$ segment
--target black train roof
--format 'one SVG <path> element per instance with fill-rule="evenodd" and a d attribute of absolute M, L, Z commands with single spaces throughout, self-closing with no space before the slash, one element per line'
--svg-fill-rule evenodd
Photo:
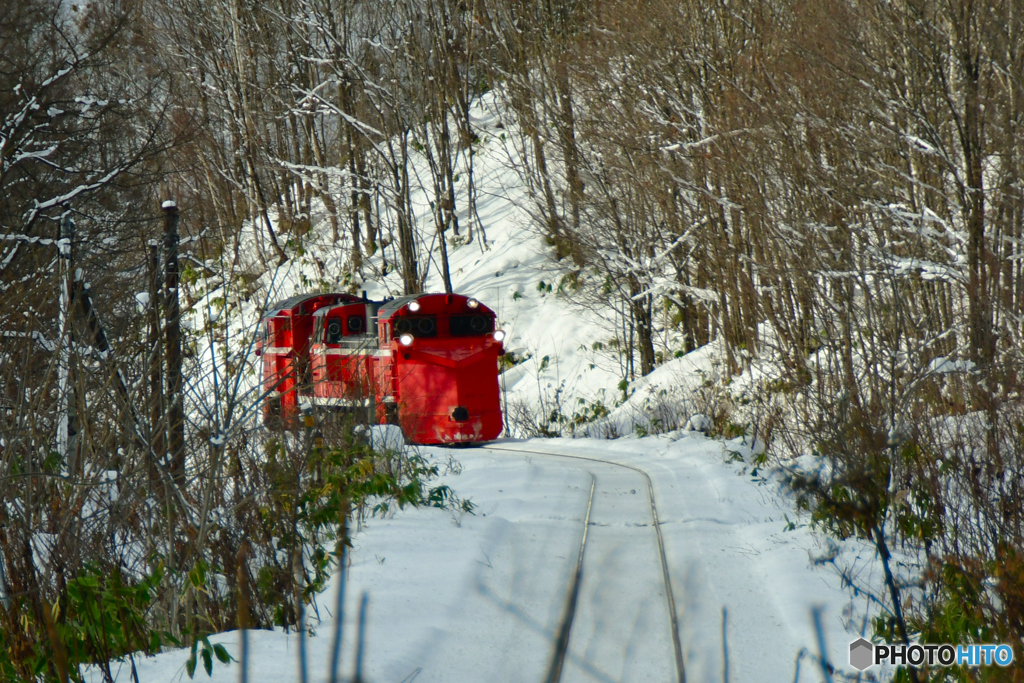
<path fill-rule="evenodd" d="M 378 317 L 382 319 L 388 318 L 396 311 L 403 306 L 422 297 L 430 296 L 430 294 L 422 293 L 424 294 L 418 294 L 402 296 L 386 302 L 378 309 Z"/>
<path fill-rule="evenodd" d="M 336 292 L 332 293 L 326 293 L 304 294 L 296 295 L 274 303 L 268 306 L 264 315 L 266 317 L 272 316 L 277 313 L 284 310 L 291 310 L 305 302 L 320 297 L 336 297 L 340 300 L 350 297 L 352 301 L 361 301 L 362 299 L 353 295 L 345 293 Z"/>

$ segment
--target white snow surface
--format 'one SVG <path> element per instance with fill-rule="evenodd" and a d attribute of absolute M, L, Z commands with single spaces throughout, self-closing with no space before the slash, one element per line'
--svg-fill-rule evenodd
<path fill-rule="evenodd" d="M 811 609 L 822 608 L 829 661 L 845 671 L 848 644 L 857 637 L 863 605 L 851 601 L 831 563 L 838 552 L 867 553 L 853 544 L 840 551 L 802 526 L 786 531 L 791 504 L 771 477 L 765 478 L 747 463 L 751 453 L 740 441 L 724 442 L 695 433 L 641 438 L 507 441 L 475 449 L 422 448 L 422 455 L 440 463 L 454 456 L 462 465 L 461 473 L 448 474 L 445 481 L 476 505 L 475 515 L 431 509 L 406 510 L 391 518 L 368 520 L 355 536 L 346 596 L 341 679 L 352 680 L 358 605 L 363 592 L 369 595 L 363 675 L 370 682 L 542 681 L 578 551 L 592 472 L 596 489 L 579 602 L 563 681 L 674 681 L 668 616 L 644 480 L 637 472 L 608 464 L 511 450 L 561 453 L 632 465 L 647 472 L 652 480 L 672 578 L 689 683 L 723 680 L 723 613 L 724 609 L 730 682 L 820 681 L 821 672 L 803 651 L 818 653 Z M 278 631 L 250 632 L 249 681 L 298 681 L 298 636 Z M 337 581 L 316 604 L 321 621 L 311 620 L 316 636 L 307 639 L 309 681 L 327 681 Z M 188 652 L 180 649 L 137 661 L 140 682 L 182 681 Z M 238 681 L 239 665 L 215 663 L 212 682 Z M 212 637 L 237 657 L 240 648 L 236 631 Z M 129 667 L 122 665 L 117 681 L 129 681 Z M 200 666 L 196 680 L 208 679 Z"/>

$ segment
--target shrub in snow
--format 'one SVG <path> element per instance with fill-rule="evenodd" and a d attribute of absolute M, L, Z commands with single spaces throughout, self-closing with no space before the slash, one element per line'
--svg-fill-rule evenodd
<path fill-rule="evenodd" d="M 713 425 L 712 421 L 707 416 L 700 414 L 693 414 L 687 421 L 684 429 L 688 431 L 698 431 L 707 434 L 712 429 Z"/>

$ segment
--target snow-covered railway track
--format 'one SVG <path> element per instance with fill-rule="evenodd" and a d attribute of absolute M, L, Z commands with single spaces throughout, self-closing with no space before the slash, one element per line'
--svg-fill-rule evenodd
<path fill-rule="evenodd" d="M 664 595 L 674 659 L 675 679 L 680 683 L 686 682 L 677 610 L 652 481 L 647 473 L 638 467 L 593 457 L 502 446 L 487 446 L 488 450 L 588 462 L 584 467 L 591 477 L 591 487 L 584 519 L 584 526 L 573 572 L 567 592 L 565 605 L 546 678 L 546 683 L 559 683 L 567 669 L 567 656 L 571 651 L 582 653 L 577 659 L 586 664 L 589 652 L 598 657 L 609 642 L 633 636 L 620 631 L 625 624 L 611 624 L 598 608 L 607 595 L 602 599 L 598 592 L 591 592 L 594 609 L 578 610 L 578 602 L 588 575 L 588 543 L 606 546 L 621 555 L 621 548 L 616 548 L 616 538 L 602 539 L 603 533 L 591 533 L 591 527 L 607 527 L 621 522 L 622 510 L 618 521 L 607 522 L 593 519 L 595 491 L 609 498 L 618 496 L 621 502 L 623 491 L 616 491 L 615 481 L 598 487 L 600 469 L 608 473 L 608 468 L 619 468 L 640 476 L 646 485 L 650 523 L 655 533 Z M 594 666 L 573 666 L 570 658 L 568 669 L 575 669 L 573 678 L 588 680 L 600 679 Z M 622 672 L 630 668 L 629 656 L 634 648 L 631 644 L 623 653 Z M 587 612 L 584 620 L 591 623 L 577 626 L 575 638 L 573 628 L 578 612 Z M 632 574 L 636 568 L 610 567 L 617 574 Z M 602 566 L 597 565 L 589 571 L 598 577 L 590 583 L 600 582 Z M 632 504 L 633 510 L 626 510 L 627 516 L 635 514 L 637 505 Z M 632 561 L 641 560 L 630 550 Z M 597 553 L 592 562 L 601 561 L 602 557 Z M 589 628 L 590 638 L 580 632 Z M 647 526 L 634 522 L 625 526 Z M 616 599 L 631 598 L 617 594 Z M 631 488 L 630 493 L 635 494 L 637 489 Z"/>

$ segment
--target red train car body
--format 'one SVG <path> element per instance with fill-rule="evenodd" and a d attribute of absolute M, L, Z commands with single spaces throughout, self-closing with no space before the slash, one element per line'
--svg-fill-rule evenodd
<path fill-rule="evenodd" d="M 257 352 L 262 358 L 262 372 L 264 393 L 263 414 L 265 424 L 272 424 L 280 421 L 291 422 L 298 416 L 300 392 L 309 382 L 308 354 L 314 319 L 313 314 L 319 309 L 342 302 L 360 301 L 359 297 L 348 294 L 298 295 L 273 304 L 261 319 L 257 343 Z"/>
<path fill-rule="evenodd" d="M 498 359 L 503 353 L 503 333 L 495 328 L 495 313 L 474 299 L 458 294 L 423 294 L 376 302 L 346 294 L 296 296 L 272 306 L 262 320 L 258 351 L 263 357 L 264 420 L 267 425 L 293 425 L 303 409 L 363 411 L 371 423 L 399 425 L 408 440 L 418 444 L 471 443 L 497 439 L 503 427 L 498 379 Z"/>

